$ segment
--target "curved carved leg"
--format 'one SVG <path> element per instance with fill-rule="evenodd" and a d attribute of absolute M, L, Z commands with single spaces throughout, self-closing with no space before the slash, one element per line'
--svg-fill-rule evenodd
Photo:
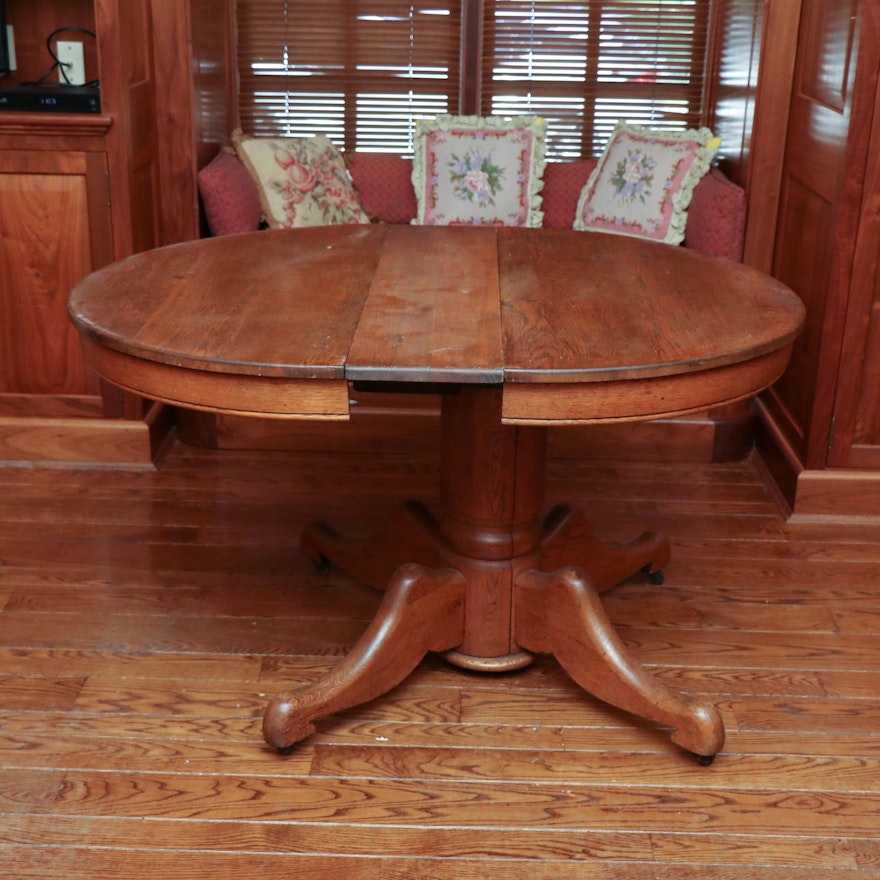
<path fill-rule="evenodd" d="M 539 566 L 542 571 L 554 571 L 565 566 L 574 566 L 587 572 L 595 589 L 602 593 L 640 570 L 658 573 L 668 564 L 670 557 L 670 546 L 667 538 L 655 532 L 646 532 L 633 541 L 625 544 L 612 544 L 601 541 L 596 537 L 585 516 L 578 510 L 563 504 L 552 509 L 544 519 L 540 548 L 541 555 Z"/>
<path fill-rule="evenodd" d="M 673 728 L 672 740 L 703 759 L 711 759 L 724 745 L 724 727 L 718 710 L 713 706 L 674 691 L 649 674 L 631 655 L 608 620 L 596 590 L 582 571 L 568 567 L 552 574 L 530 570 L 520 574 L 516 582 L 515 640 L 524 649 L 538 653 L 551 653 L 581 687 L 610 704 Z"/>
<path fill-rule="evenodd" d="M 263 722 L 264 739 L 271 745 L 282 751 L 314 732 L 314 719 L 370 700 L 385 693 L 401 682 L 418 664 L 428 651 L 447 651 L 460 645 L 463 639 L 465 578 L 454 569 L 430 570 L 416 564 L 406 564 L 397 571 L 373 621 L 349 654 L 324 679 L 295 691 L 280 694 L 273 699 L 266 711 Z"/>
<path fill-rule="evenodd" d="M 317 566 L 327 559 L 353 577 L 380 590 L 386 589 L 394 572 L 402 565 L 417 559 L 428 568 L 443 568 L 450 564 L 443 552 L 436 522 L 428 510 L 419 502 L 407 502 L 395 511 L 378 530 L 366 537 L 354 538 L 346 536 L 323 522 L 310 523 L 304 527 L 300 541 L 301 553 Z"/>

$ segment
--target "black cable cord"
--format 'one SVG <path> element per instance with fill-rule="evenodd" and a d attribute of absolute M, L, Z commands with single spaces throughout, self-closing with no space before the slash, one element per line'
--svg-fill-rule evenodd
<path fill-rule="evenodd" d="M 80 27 L 73 26 L 60 28 L 50 33 L 46 40 L 46 46 L 51 58 L 53 59 L 53 63 L 40 77 L 34 84 L 39 85 L 45 84 L 49 76 L 57 69 L 59 70 L 63 79 L 62 85 L 74 85 L 70 82 L 65 69 L 66 65 L 60 62 L 52 46 L 52 40 L 62 33 L 80 33 L 96 38 L 96 33 L 88 29 Z M 95 80 L 85 84 L 89 86 L 97 86 L 99 81 Z"/>

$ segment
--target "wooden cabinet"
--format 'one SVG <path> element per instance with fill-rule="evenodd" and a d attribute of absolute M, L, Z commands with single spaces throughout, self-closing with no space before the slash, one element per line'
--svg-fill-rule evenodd
<path fill-rule="evenodd" d="M 867 4 L 863 18 L 858 77 L 862 90 L 854 110 L 850 136 L 856 161 L 865 168 L 860 187 L 851 197 L 852 252 L 846 267 L 846 287 L 845 310 L 841 308 L 840 329 L 841 340 L 830 432 L 828 464 L 833 467 L 869 469 L 880 474 L 880 80 L 880 12 L 875 4 Z M 880 482 L 874 487 L 876 497 Z M 874 502 L 880 511 L 880 501 Z"/>
<path fill-rule="evenodd" d="M 87 80 L 100 83 L 101 113 L 0 112 L 0 430 L 0 459 L 19 458 L 119 461 L 151 461 L 167 425 L 150 406 L 135 400 L 120 401 L 117 394 L 104 394 L 97 378 L 84 364 L 77 337 L 69 323 L 66 304 L 68 292 L 85 274 L 112 261 L 159 244 L 160 166 L 158 160 L 151 6 L 149 0 L 7 0 L 7 16 L 14 29 L 18 69 L 0 82 L 1 88 L 14 88 L 18 82 L 58 81 L 47 46 L 58 38 L 83 41 Z"/>
<path fill-rule="evenodd" d="M 11 150 L 0 153 L 0 229 L 3 257 L 0 267 L 0 286 L 5 294 L 0 301 L 0 395 L 98 395 L 98 381 L 84 364 L 77 336 L 66 316 L 66 291 L 72 279 L 81 278 L 97 265 L 110 260 L 110 213 L 106 203 L 107 167 L 105 153 L 78 151 L 25 151 Z"/>
<path fill-rule="evenodd" d="M 766 146 L 752 154 L 752 189 L 773 194 L 778 208 L 774 217 L 764 216 L 760 223 L 773 245 L 746 251 L 758 268 L 768 269 L 800 294 L 807 308 L 807 322 L 783 379 L 761 398 L 762 429 L 758 447 L 784 502 L 796 515 L 880 517 L 880 218 L 880 88 L 880 10 L 874 0 L 799 0 L 796 56 L 785 114 L 769 103 L 758 106 L 754 144 L 770 145 L 775 135 L 769 120 L 781 121 L 787 130 L 777 161 L 766 161 L 779 148 Z M 764 253 L 769 266 L 753 257 Z"/>
<path fill-rule="evenodd" d="M 848 287 L 854 228 L 853 200 L 859 197 L 865 170 L 863 145 L 850 137 L 850 127 L 857 123 L 852 108 L 862 84 L 855 73 L 860 32 L 857 23 L 859 0 L 803 0 L 797 59 L 791 96 L 772 269 L 773 274 L 797 291 L 807 306 L 808 322 L 794 350 L 790 368 L 775 389 L 775 410 L 800 460 L 808 467 L 822 467 L 826 464 L 830 425 L 829 415 L 835 383 L 834 349 L 839 345 L 839 325 Z"/>
<path fill-rule="evenodd" d="M 851 283 L 843 328 L 843 342 L 838 373 L 842 380 L 838 383 L 832 418 L 829 464 L 836 467 L 869 468 L 880 472 L 880 160 L 880 91 L 878 91 L 869 143 L 869 163 L 853 256 Z"/>

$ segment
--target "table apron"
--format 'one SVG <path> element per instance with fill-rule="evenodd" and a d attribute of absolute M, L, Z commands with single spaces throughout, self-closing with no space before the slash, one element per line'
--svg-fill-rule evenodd
<path fill-rule="evenodd" d="M 752 397 L 769 386 L 780 377 L 789 360 L 791 344 L 776 351 L 745 362 L 708 369 L 663 376 L 591 382 L 505 382 L 501 417 L 505 424 L 583 424 L 633 421 L 682 415 Z"/>
<path fill-rule="evenodd" d="M 104 378 L 120 388 L 160 402 L 208 412 L 288 419 L 345 420 L 349 419 L 349 388 L 346 378 L 322 379 L 248 375 L 195 370 L 141 359 L 104 347 L 89 339 L 83 338 L 83 347 L 87 362 Z"/>

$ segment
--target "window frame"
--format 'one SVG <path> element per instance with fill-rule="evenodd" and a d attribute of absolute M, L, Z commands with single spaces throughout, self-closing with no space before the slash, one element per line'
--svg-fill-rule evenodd
<path fill-rule="evenodd" d="M 437 89 L 437 94 L 446 96 L 432 102 L 426 99 L 404 101 L 398 112 L 409 116 L 397 136 L 382 133 L 382 112 L 376 113 L 379 136 L 372 139 L 364 133 L 368 113 L 364 113 L 364 84 L 371 81 L 362 71 L 352 78 L 349 69 L 358 59 L 349 57 L 349 66 L 335 77 L 325 74 L 320 78 L 323 89 L 336 84 L 335 126 L 323 125 L 320 117 L 311 128 L 303 123 L 310 113 L 306 98 L 299 98 L 300 110 L 290 117 L 295 124 L 274 126 L 254 113 L 254 103 L 243 100 L 249 79 L 242 67 L 248 63 L 241 53 L 241 32 L 237 33 L 237 56 L 239 60 L 239 111 L 242 126 L 249 134 L 303 136 L 320 131 L 327 134 L 342 149 L 412 154 L 411 140 L 417 118 L 448 112 L 469 115 L 492 115 L 492 102 L 502 91 L 493 79 L 493 62 L 483 57 L 497 29 L 486 18 L 499 6 L 523 5 L 589 8 L 594 14 L 603 7 L 656 7 L 693 6 L 700 14 L 701 40 L 690 58 L 689 99 L 693 112 L 679 119 L 646 114 L 643 106 L 634 119 L 623 113 L 596 121 L 595 103 L 615 94 L 658 101 L 666 94 L 676 94 L 676 88 L 661 83 L 601 82 L 596 74 L 601 57 L 595 46 L 597 31 L 587 37 L 592 50 L 584 60 L 584 80 L 580 83 L 566 83 L 564 88 L 535 80 L 522 86 L 523 107 L 528 107 L 527 93 L 575 97 L 580 86 L 585 111 L 571 118 L 581 120 L 579 137 L 572 135 L 560 146 L 555 145 L 554 116 L 542 112 L 549 124 L 548 159 L 596 156 L 618 117 L 676 130 L 705 124 L 709 59 L 714 28 L 712 16 L 718 4 L 715 0 L 498 0 L 412 0 L 404 5 L 401 0 L 324 0 L 317 5 L 305 0 L 237 0 L 237 10 L 259 7 L 264 15 L 271 6 L 286 7 L 288 12 L 300 3 L 312 21 L 327 7 L 353 9 L 361 15 L 379 7 L 392 9 L 411 4 L 415 15 L 428 8 L 458 8 L 455 43 L 444 47 L 449 70 L 446 89 Z M 393 93 L 408 97 L 403 77 L 387 79 L 383 88 L 381 71 L 373 80 L 378 103 Z M 288 71 L 275 76 L 275 95 L 285 95 L 284 85 L 294 79 Z M 267 115 L 283 112 L 283 99 Z M 270 86 L 273 77 L 261 75 L 261 82 Z M 355 39 L 343 29 L 342 41 Z M 304 91 L 287 90 L 286 95 L 301 95 Z M 376 46 L 379 40 L 365 40 L 365 44 Z M 508 109 L 496 115 L 512 115 Z M 349 25 L 356 24 L 356 18 L 350 17 Z M 593 120 L 589 126 L 581 122 L 586 119 Z"/>

